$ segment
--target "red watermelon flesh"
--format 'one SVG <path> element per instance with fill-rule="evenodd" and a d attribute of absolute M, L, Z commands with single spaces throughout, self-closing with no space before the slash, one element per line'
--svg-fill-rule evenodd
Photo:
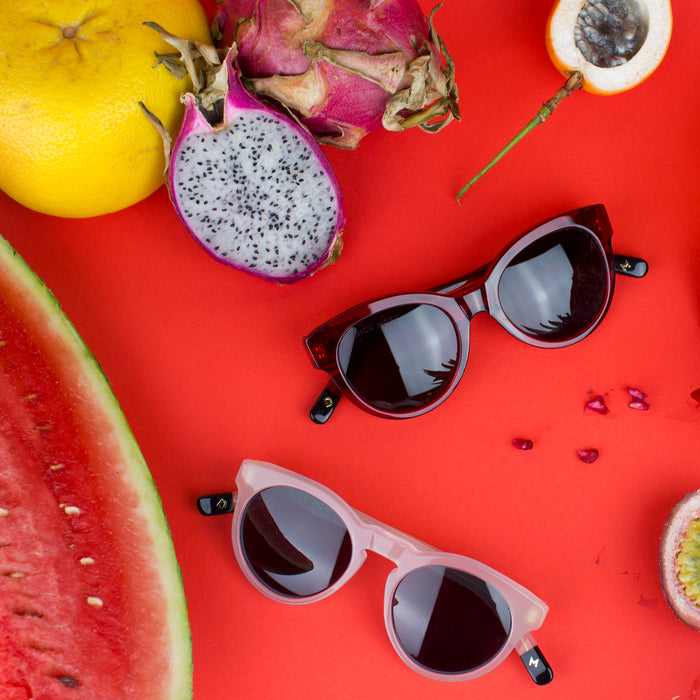
<path fill-rule="evenodd" d="M 49 292 L 10 246 L 0 237 L 0 696 L 5 700 L 32 698 L 70 699 L 191 698 L 191 646 L 182 581 L 161 504 L 148 469 L 101 369 Z"/>

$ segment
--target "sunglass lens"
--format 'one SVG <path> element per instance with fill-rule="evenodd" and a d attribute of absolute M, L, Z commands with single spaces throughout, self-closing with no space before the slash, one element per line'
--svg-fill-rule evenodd
<path fill-rule="evenodd" d="M 339 365 L 351 389 L 366 402 L 376 408 L 395 413 L 406 413 L 423 407 L 433 402 L 450 384 L 456 371 L 459 348 L 459 341 L 452 319 L 442 309 L 426 304 L 411 304 L 391 308 L 371 315 L 354 325 L 343 334 L 338 346 Z"/>
<path fill-rule="evenodd" d="M 243 515 L 241 536 L 243 552 L 250 568 L 267 587 L 280 594 L 292 598 L 309 597 L 324 591 L 342 576 L 351 559 L 352 545 L 349 534 L 340 517 L 328 506 L 310 494 L 291 487 L 278 486 L 268 488 L 255 495 L 248 504 Z"/>
<path fill-rule="evenodd" d="M 465 572 L 439 566 L 428 566 L 414 570 L 401 580 L 394 594 L 392 614 L 395 632 L 403 650 L 420 665 L 435 672 L 449 674 L 463 673 L 476 669 L 494 658 L 508 639 L 511 627 L 511 618 L 508 605 L 498 591 L 484 581 Z"/>
<path fill-rule="evenodd" d="M 597 241 L 585 229 L 570 227 L 552 233 L 539 239 L 520 252 L 505 269 L 499 282 L 498 293 L 503 310 L 512 323 L 523 332 L 536 339 L 551 341 L 563 341 L 574 338 L 587 329 L 598 317 L 605 304 L 609 281 L 605 256 Z"/>

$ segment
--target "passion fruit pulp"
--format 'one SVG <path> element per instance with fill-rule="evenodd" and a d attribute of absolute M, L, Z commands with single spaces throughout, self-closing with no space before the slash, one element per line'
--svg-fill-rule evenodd
<path fill-rule="evenodd" d="M 664 57 L 670 40 L 672 24 L 670 0 L 559 0 L 552 9 L 547 26 L 546 43 L 551 60 L 565 76 L 576 70 L 583 75 L 582 89 L 599 94 L 613 94 L 627 90 L 639 84 L 653 73 Z"/>
<path fill-rule="evenodd" d="M 662 532 L 660 543 L 659 560 L 662 589 L 669 605 L 678 618 L 694 629 L 700 630 L 700 490 L 687 494 L 672 510 Z"/>

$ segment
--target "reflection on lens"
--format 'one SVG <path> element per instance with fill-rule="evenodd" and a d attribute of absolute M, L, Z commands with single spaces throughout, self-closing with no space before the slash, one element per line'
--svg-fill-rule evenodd
<path fill-rule="evenodd" d="M 501 649 L 507 640 L 511 629 L 511 618 L 508 605 L 498 591 L 484 581 L 465 572 L 439 566 L 429 566 L 414 570 L 401 580 L 395 591 L 392 614 L 394 627 L 399 641 L 405 652 L 423 667 L 441 673 L 449 674 L 462 673 L 473 670 L 490 661 Z"/>
<path fill-rule="evenodd" d="M 536 339 L 559 341 L 574 338 L 585 330 L 595 321 L 605 304 L 608 282 L 608 276 L 605 256 L 594 238 L 583 229 L 571 227 L 550 234 L 529 245 L 510 262 L 499 281 L 498 294 L 503 310 L 512 323 L 525 333 Z"/>
<path fill-rule="evenodd" d="M 290 597 L 308 597 L 324 591 L 341 577 L 350 562 L 352 546 L 348 531 L 339 516 L 328 506 L 310 494 L 294 488 L 279 486 L 266 489 L 255 495 L 247 505 L 242 521 L 242 545 L 244 554 L 251 569 L 262 582 L 275 592 Z"/>
<path fill-rule="evenodd" d="M 450 384 L 456 371 L 458 354 L 458 335 L 451 319 L 442 309 L 426 304 L 413 304 L 395 307 L 376 313 L 355 324 L 342 337 L 338 346 L 339 365 L 349 385 L 364 401 L 377 408 L 398 413 L 415 410 L 435 401 Z"/>

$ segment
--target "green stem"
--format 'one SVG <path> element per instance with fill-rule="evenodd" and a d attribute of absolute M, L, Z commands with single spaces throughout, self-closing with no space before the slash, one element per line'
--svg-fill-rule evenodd
<path fill-rule="evenodd" d="M 472 186 L 487 172 L 514 146 L 525 136 L 537 126 L 542 123 L 547 119 L 562 100 L 569 97 L 574 91 L 581 87 L 582 80 L 582 76 L 580 72 L 574 70 L 569 76 L 564 85 L 559 89 L 555 95 L 544 103 L 535 116 L 497 155 L 458 192 L 457 197 L 458 202 L 471 186 Z"/>

